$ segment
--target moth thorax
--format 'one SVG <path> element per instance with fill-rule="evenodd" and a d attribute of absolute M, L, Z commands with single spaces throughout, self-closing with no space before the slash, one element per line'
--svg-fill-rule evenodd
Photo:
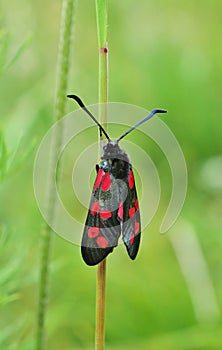
<path fill-rule="evenodd" d="M 130 163 L 124 160 L 115 158 L 113 159 L 112 160 L 111 171 L 113 175 L 116 179 L 121 179 L 128 178 L 128 174 L 131 166 Z"/>

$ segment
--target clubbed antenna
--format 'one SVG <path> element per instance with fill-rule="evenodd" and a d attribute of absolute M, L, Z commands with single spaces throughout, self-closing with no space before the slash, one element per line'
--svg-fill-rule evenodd
<path fill-rule="evenodd" d="M 132 131 L 142 124 L 146 121 L 150 119 L 151 117 L 157 113 L 165 113 L 168 111 L 166 110 L 158 109 L 154 109 L 150 114 L 135 125 L 132 127 L 117 139 L 117 143 L 118 142 L 122 139 Z"/>
<path fill-rule="evenodd" d="M 99 127 L 100 128 L 100 132 L 101 130 L 105 136 L 109 142 L 110 140 L 110 139 L 108 135 L 104 129 L 101 125 L 92 114 L 87 108 L 82 101 L 77 95 L 67 95 L 68 98 L 74 99 L 85 112 L 90 116 Z"/>

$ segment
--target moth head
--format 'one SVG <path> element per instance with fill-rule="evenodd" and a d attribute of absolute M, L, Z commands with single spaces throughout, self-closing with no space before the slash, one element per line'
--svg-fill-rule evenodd
<path fill-rule="evenodd" d="M 125 151 L 120 148 L 117 140 L 109 140 L 107 144 L 104 145 L 103 150 L 103 154 L 101 158 L 104 159 L 119 159 L 129 162 L 129 159 Z"/>

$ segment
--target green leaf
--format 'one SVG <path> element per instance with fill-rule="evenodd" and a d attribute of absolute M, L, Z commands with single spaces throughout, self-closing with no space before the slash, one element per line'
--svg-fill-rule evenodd
<path fill-rule="evenodd" d="M 23 44 L 22 42 L 13 56 L 5 66 L 4 69 L 5 70 L 9 69 L 19 58 L 28 46 L 29 46 L 32 39 L 32 37 L 30 34 L 23 42 Z"/>
<path fill-rule="evenodd" d="M 2 131 L 0 131 L 0 180 L 3 180 L 7 171 L 7 162 L 8 156 L 7 147 L 6 145 L 4 136 Z"/>
<path fill-rule="evenodd" d="M 0 297 L 0 305 L 3 306 L 12 302 L 19 299 L 19 294 L 17 293 L 13 293 L 11 294 L 2 294 Z"/>
<path fill-rule="evenodd" d="M 6 31 L 2 30 L 0 30 L 0 76 L 3 70 L 3 66 L 4 67 L 7 55 L 8 47 L 9 47 L 10 39 L 9 35 Z"/>
<path fill-rule="evenodd" d="M 28 147 L 26 146 L 24 150 L 24 143 L 25 143 L 22 138 L 19 141 L 19 142 L 13 151 L 9 154 L 8 158 L 7 171 L 7 175 L 10 176 L 20 169 L 19 168 L 27 161 L 27 160 L 32 153 L 34 149 L 36 144 L 36 140 L 33 140 Z M 23 145 L 22 143 L 23 140 Z"/>
<path fill-rule="evenodd" d="M 32 37 L 31 35 L 28 35 L 25 39 L 20 45 L 14 54 L 8 62 L 6 62 L 7 60 L 8 49 L 10 45 L 11 39 L 9 33 L 8 33 L 4 30 L 0 30 L 0 75 L 2 74 L 12 66 L 19 58 L 25 50 L 29 45 L 31 41 Z"/>

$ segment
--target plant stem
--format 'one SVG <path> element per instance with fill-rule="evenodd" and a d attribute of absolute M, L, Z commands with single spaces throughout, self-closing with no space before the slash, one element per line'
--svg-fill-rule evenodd
<path fill-rule="evenodd" d="M 97 273 L 96 294 L 96 337 L 95 342 L 96 340 L 95 346 L 96 350 L 102 350 L 104 349 L 105 329 L 105 296 L 106 274 L 106 259 L 105 259 L 100 263 L 98 264 L 97 269 Z"/>
<path fill-rule="evenodd" d="M 98 33 L 99 55 L 99 117 L 99 121 L 106 130 L 107 127 L 107 113 L 108 91 L 108 66 L 107 33 L 107 24 L 108 0 L 96 0 L 97 29 Z M 96 321 L 95 342 L 95 346 L 96 350 L 104 350 L 105 328 L 105 295 L 106 273 L 106 260 L 104 259 L 97 267 L 96 299 Z M 102 144 L 99 143 L 101 148 Z M 99 153 L 101 151 L 99 148 Z"/>
<path fill-rule="evenodd" d="M 107 113 L 108 91 L 108 60 L 107 37 L 107 20 L 108 4 L 107 0 L 96 0 L 97 27 L 98 36 L 99 52 L 99 82 L 98 80 L 99 86 L 99 101 L 100 105 L 99 112 L 99 121 L 106 129 L 107 125 Z"/>
<path fill-rule="evenodd" d="M 57 73 L 57 85 L 55 97 L 55 121 L 57 121 L 65 114 L 65 99 L 67 88 L 68 75 L 70 58 L 70 52 L 72 32 L 74 7 L 74 0 L 64 0 L 62 10 L 60 31 Z M 49 225 L 44 222 L 41 234 L 41 252 L 39 286 L 38 315 L 37 313 L 37 329 L 36 350 L 44 350 L 46 347 L 46 315 L 49 296 L 49 282 L 50 268 L 49 270 L 51 254 L 53 234 Z M 55 169 L 50 169 L 48 192 L 48 211 L 50 216 L 53 217 L 54 213 L 54 198 L 55 194 L 52 190 L 53 186 L 54 176 Z M 62 135 L 60 129 L 60 134 L 55 137 L 51 146 L 51 157 L 54 158 L 57 152 L 56 151 L 60 145 Z M 57 177 L 59 183 L 59 173 Z"/>

